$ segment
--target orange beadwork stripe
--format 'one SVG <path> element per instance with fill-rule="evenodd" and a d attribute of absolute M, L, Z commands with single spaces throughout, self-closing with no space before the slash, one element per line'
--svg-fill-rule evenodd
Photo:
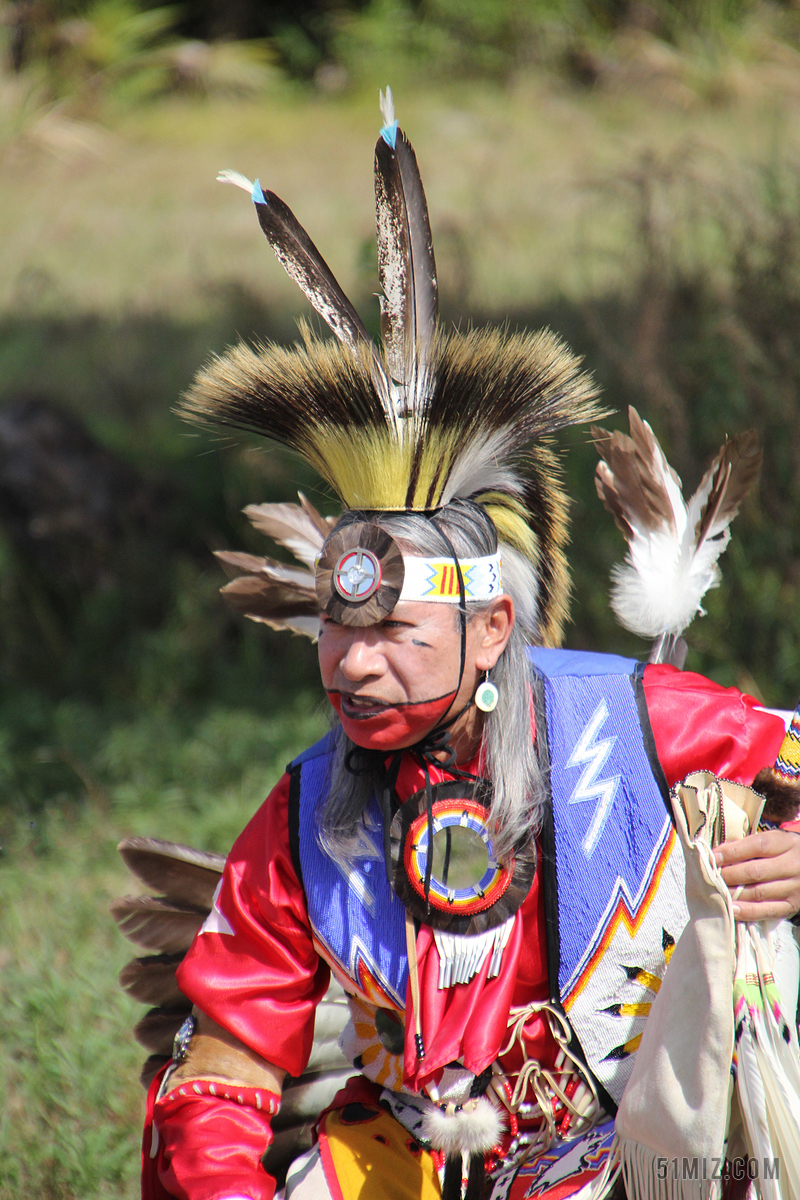
<path fill-rule="evenodd" d="M 666 843 L 655 869 L 650 883 L 635 916 L 631 914 L 624 896 L 620 895 L 616 908 L 595 951 L 581 973 L 568 997 L 563 1000 L 564 1007 L 568 1011 L 589 980 L 598 962 L 602 958 L 620 926 L 624 924 L 631 938 L 635 936 L 657 891 L 676 839 L 675 829 L 670 829 Z"/>

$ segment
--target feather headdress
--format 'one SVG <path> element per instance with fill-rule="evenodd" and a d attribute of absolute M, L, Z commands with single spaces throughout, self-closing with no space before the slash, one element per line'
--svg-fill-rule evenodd
<path fill-rule="evenodd" d="M 304 330 L 301 346 L 238 345 L 202 369 L 183 402 L 182 413 L 197 421 L 222 424 L 264 435 L 301 454 L 333 489 L 345 509 L 380 512 L 399 511 L 433 512 L 457 497 L 483 505 L 496 526 L 500 541 L 534 562 L 540 581 L 540 636 L 557 643 L 566 611 L 570 583 L 563 549 L 567 538 L 567 502 L 557 461 L 547 441 L 562 427 L 595 418 L 600 412 L 592 379 L 580 370 L 580 362 L 552 332 L 516 334 L 495 330 L 444 332 L 438 327 L 436 270 L 426 202 L 414 151 L 394 118 L 390 91 L 380 98 L 384 123 L 374 154 L 383 351 L 377 348 L 316 247 L 286 205 L 269 191 L 231 171 L 219 177 L 250 192 L 263 230 L 280 261 L 333 331 L 337 341 L 322 341 Z M 244 578 L 269 580 L 275 602 L 286 582 L 266 560 Z M 237 582 L 233 594 L 242 597 L 257 585 Z"/>
<path fill-rule="evenodd" d="M 627 539 L 628 549 L 624 565 L 613 567 L 611 605 L 622 626 L 641 636 L 658 639 L 650 661 L 668 661 L 677 639 L 699 612 L 705 593 L 720 582 L 717 561 L 730 540 L 729 526 L 758 474 L 762 457 L 752 430 L 725 441 L 688 503 L 683 497 L 681 481 L 668 462 L 650 426 L 640 418 L 635 409 L 629 408 L 630 436 L 593 427 L 591 432 L 601 459 L 595 472 L 598 495 Z"/>

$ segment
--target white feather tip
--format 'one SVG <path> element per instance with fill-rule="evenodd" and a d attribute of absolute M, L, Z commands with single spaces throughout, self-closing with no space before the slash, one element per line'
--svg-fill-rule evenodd
<path fill-rule="evenodd" d="M 240 173 L 235 171 L 226 169 L 219 172 L 216 178 L 217 182 L 233 184 L 251 195 L 254 187 L 253 183 Z"/>
<path fill-rule="evenodd" d="M 392 91 L 391 87 L 387 86 L 385 94 L 381 91 L 379 95 L 380 110 L 383 121 L 385 127 L 393 124 L 395 120 L 395 115 Z"/>

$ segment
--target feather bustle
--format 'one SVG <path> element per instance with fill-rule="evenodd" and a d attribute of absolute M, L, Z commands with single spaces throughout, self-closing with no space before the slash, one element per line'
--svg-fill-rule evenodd
<path fill-rule="evenodd" d="M 191 1010 L 191 1002 L 186 998 L 185 1004 L 175 1008 L 152 1008 L 138 1021 L 134 1028 L 134 1036 L 141 1046 L 153 1054 L 164 1056 L 171 1055 L 175 1036 L 184 1020 Z"/>
<path fill-rule="evenodd" d="M 207 910 L 198 907 L 177 904 L 161 898 L 149 896 L 125 897 L 112 901 L 109 907 L 112 916 L 125 937 L 146 949 L 167 953 L 186 952 L 207 915 Z"/>
<path fill-rule="evenodd" d="M 184 956 L 180 953 L 150 955 L 134 959 L 123 967 L 120 973 L 119 982 L 123 990 L 142 1003 L 158 1007 L 179 1007 L 183 1002 L 190 1008 L 190 1003 L 178 987 L 174 972 Z"/>

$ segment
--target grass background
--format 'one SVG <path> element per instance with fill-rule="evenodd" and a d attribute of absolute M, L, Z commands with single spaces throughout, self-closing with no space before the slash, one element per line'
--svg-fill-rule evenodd
<path fill-rule="evenodd" d="M 283 29 L 266 48 L 258 88 L 157 88 L 133 100 L 114 72 L 103 89 L 8 70 L 0 82 L 0 407 L 33 394 L 71 415 L 127 470 L 150 504 L 149 524 L 115 531 L 97 564 L 76 541 L 53 539 L 42 551 L 19 535 L 7 505 L 0 512 L 0 1088 L 0 1198 L 136 1196 L 142 1095 L 136 1079 L 143 1054 L 129 1033 L 141 1010 L 116 987 L 116 974 L 131 954 L 106 915 L 108 900 L 130 888 L 114 846 L 123 835 L 142 833 L 225 851 L 289 759 L 325 728 L 311 646 L 240 622 L 222 611 L 211 548 L 262 548 L 239 512 L 246 502 L 287 499 L 298 484 L 334 511 L 309 474 L 269 447 L 199 436 L 178 424 L 169 409 L 207 355 L 242 335 L 290 340 L 305 306 L 264 244 L 244 195 L 213 182 L 222 166 L 258 177 L 292 205 L 373 330 L 378 331 L 370 159 L 378 127 L 377 88 L 389 82 L 420 161 L 431 210 L 445 319 L 553 326 L 584 354 L 617 408 L 633 402 L 653 424 L 690 490 L 723 437 L 755 423 L 763 432 L 767 462 L 759 494 L 744 507 L 723 565 L 725 580 L 692 630 L 690 665 L 782 706 L 793 706 L 800 677 L 800 453 L 796 398 L 800 361 L 800 70 L 789 6 L 740 5 L 735 14 L 693 25 L 551 21 L 503 43 L 497 20 L 481 40 L 478 4 L 463 32 L 442 0 L 418 8 L 372 3 L 341 20 L 322 49 Z M 623 542 L 593 494 L 594 452 L 580 432 L 567 437 L 576 590 L 569 645 L 645 654 L 647 647 L 617 629 L 606 608 L 608 570 Z M 537 47 L 523 58 L 509 44 Z"/>

